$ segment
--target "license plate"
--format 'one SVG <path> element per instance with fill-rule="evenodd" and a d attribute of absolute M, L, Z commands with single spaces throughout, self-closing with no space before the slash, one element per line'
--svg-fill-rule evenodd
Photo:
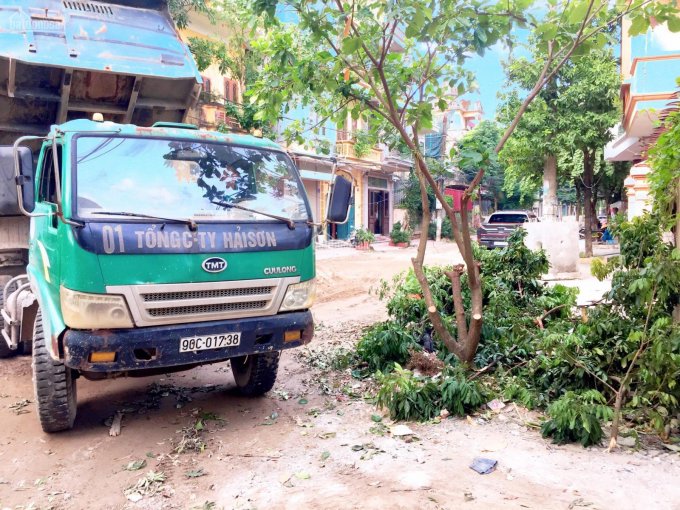
<path fill-rule="evenodd" d="M 496 241 L 498 242 L 494 242 L 495 247 L 496 246 L 500 246 L 505 247 L 503 246 L 508 246 L 508 242 L 502 241 Z"/>
<path fill-rule="evenodd" d="M 181 338 L 180 343 L 179 352 L 190 352 L 213 349 L 238 346 L 240 344 L 241 334 L 240 332 L 235 332 L 231 333 Z"/>

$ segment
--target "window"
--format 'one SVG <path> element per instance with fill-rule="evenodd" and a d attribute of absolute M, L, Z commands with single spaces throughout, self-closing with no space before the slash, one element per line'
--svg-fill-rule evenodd
<path fill-rule="evenodd" d="M 377 177 L 373 177 L 369 176 L 368 179 L 368 187 L 375 188 L 384 189 L 388 189 L 388 183 L 387 179 Z"/>
<path fill-rule="evenodd" d="M 528 215 L 521 213 L 513 213 L 509 214 L 492 214 L 487 223 L 499 223 L 516 224 L 523 223 L 529 221 Z"/>
<path fill-rule="evenodd" d="M 52 203 L 56 204 L 58 201 L 57 189 L 53 162 L 53 157 L 52 146 L 46 148 L 44 153 L 40 178 L 39 197 L 38 196 L 39 201 Z M 60 164 L 59 172 L 62 176 L 61 167 L 61 157 L 62 153 L 61 146 L 57 146 L 57 158 Z"/>
<path fill-rule="evenodd" d="M 211 93 L 211 79 L 205 76 L 201 76 L 201 77 L 203 81 L 203 91 L 206 95 L 210 95 Z"/>
<path fill-rule="evenodd" d="M 226 100 L 231 102 L 238 103 L 238 89 L 239 83 L 235 80 L 224 78 L 224 96 Z"/>

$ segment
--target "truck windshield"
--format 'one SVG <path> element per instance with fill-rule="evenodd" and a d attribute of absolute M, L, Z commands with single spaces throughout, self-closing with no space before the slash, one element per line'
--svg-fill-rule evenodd
<path fill-rule="evenodd" d="M 102 218 L 102 212 L 119 212 L 171 218 L 188 218 L 198 221 L 272 221 L 271 217 L 259 212 L 282 217 L 295 221 L 308 220 L 307 208 L 291 160 L 284 154 L 274 151 L 215 143 L 162 139 L 90 136 L 77 137 L 75 162 L 76 176 L 77 213 L 80 218 Z M 240 205 L 249 211 L 226 205 Z"/>

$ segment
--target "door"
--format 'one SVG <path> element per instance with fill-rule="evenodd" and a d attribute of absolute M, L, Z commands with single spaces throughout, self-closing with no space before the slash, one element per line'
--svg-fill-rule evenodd
<path fill-rule="evenodd" d="M 368 219 L 368 229 L 375 234 L 384 235 L 389 235 L 389 193 L 385 191 L 375 190 L 369 190 Z"/>
<path fill-rule="evenodd" d="M 351 233 L 354 229 L 355 220 L 354 216 L 355 212 L 354 203 L 354 196 L 352 196 L 351 207 L 350 205 L 348 220 L 345 224 L 337 225 L 337 231 L 336 233 L 337 239 L 341 239 L 345 240 L 349 239 Z"/>
<path fill-rule="evenodd" d="M 59 219 L 57 215 L 59 194 L 57 188 L 57 182 L 61 182 L 56 173 L 54 165 L 53 150 L 52 145 L 45 145 L 42 151 L 39 163 L 38 186 L 35 211 L 46 215 L 32 218 L 33 225 L 30 242 L 31 262 L 42 275 L 50 286 L 50 291 L 58 302 L 58 296 L 60 280 L 60 262 L 58 240 Z M 62 168 L 62 153 L 61 146 L 57 146 L 57 156 L 59 176 L 63 175 Z"/>

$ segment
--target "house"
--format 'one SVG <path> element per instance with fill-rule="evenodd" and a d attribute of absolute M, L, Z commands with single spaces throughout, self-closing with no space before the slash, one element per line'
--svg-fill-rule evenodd
<path fill-rule="evenodd" d="M 217 64 L 213 63 L 201 72 L 203 83 L 203 89 L 195 108 L 188 114 L 187 121 L 197 125 L 202 129 L 215 130 L 225 127 L 229 129 L 239 129 L 239 124 L 225 113 L 225 104 L 229 102 L 240 104 L 243 96 L 242 84 L 235 78 L 222 72 Z M 213 21 L 203 14 L 192 11 L 189 20 L 189 24 L 187 28 L 180 30 L 180 35 L 185 43 L 189 44 L 191 39 L 195 38 L 208 40 L 226 44 L 230 44 L 231 27 L 227 23 L 218 19 Z"/>
<path fill-rule="evenodd" d="M 629 19 L 624 18 L 622 22 L 621 63 L 622 80 L 621 97 L 623 105 L 623 116 L 615 137 L 605 148 L 605 158 L 609 161 L 629 161 L 634 163 L 625 182 L 628 198 L 628 218 L 637 216 L 650 208 L 648 173 L 650 169 L 646 162 L 646 151 L 656 140 L 660 133 L 659 123 L 670 110 L 677 107 L 677 85 L 676 80 L 680 75 L 680 35 L 669 31 L 666 25 L 653 23 L 646 33 L 631 37 L 628 33 L 631 23 Z"/>

